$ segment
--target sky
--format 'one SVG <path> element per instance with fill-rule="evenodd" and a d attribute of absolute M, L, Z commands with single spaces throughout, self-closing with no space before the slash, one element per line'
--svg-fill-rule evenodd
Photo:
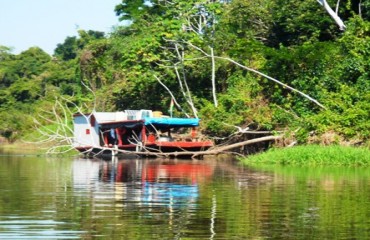
<path fill-rule="evenodd" d="M 111 32 L 114 26 L 121 25 L 114 11 L 114 7 L 122 2 L 120 0 L 0 0 L 0 45 L 12 48 L 12 53 L 17 54 L 30 48 L 31 47 L 38 46 L 51 55 L 58 44 L 63 43 L 67 36 L 78 36 L 78 29 L 101 31 L 107 33 Z"/>

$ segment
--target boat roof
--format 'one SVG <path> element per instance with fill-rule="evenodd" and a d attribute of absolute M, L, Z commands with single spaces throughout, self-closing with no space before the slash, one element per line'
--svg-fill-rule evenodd
<path fill-rule="evenodd" d="M 102 129 L 117 128 L 122 127 L 131 129 L 138 128 L 144 125 L 144 121 L 142 120 L 126 120 L 124 121 L 120 121 L 106 122 L 100 123 L 100 125 Z"/>
<path fill-rule="evenodd" d="M 199 126 L 199 119 L 197 118 L 173 118 L 155 117 L 148 117 L 144 119 L 145 121 L 145 125 L 148 126 L 152 125 L 154 126 L 166 128 L 177 127 L 194 127 Z"/>
<path fill-rule="evenodd" d="M 147 110 L 125 110 L 125 112 L 95 112 L 88 114 L 74 114 L 74 117 L 84 117 L 86 118 L 92 116 L 95 118 L 97 123 L 104 129 L 111 128 L 125 127 L 126 128 L 136 128 L 143 125 L 148 126 L 153 126 L 159 128 L 164 128 L 187 127 L 195 127 L 199 126 L 199 118 L 182 118 L 158 117 L 144 117 L 140 119 L 132 119 L 128 118 L 127 114 L 133 115 L 141 111 L 149 111 Z"/>
<path fill-rule="evenodd" d="M 97 122 L 101 124 L 101 123 L 112 122 L 123 121 L 125 117 L 124 114 L 124 112 L 120 111 L 122 112 L 101 112 L 83 113 L 77 113 L 73 115 L 74 118 L 78 117 L 82 117 L 86 118 L 92 116 L 94 116 Z"/>

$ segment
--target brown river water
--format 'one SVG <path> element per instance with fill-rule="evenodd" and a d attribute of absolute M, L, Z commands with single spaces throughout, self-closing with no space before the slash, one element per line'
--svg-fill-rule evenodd
<path fill-rule="evenodd" d="M 0 160 L 0 239 L 370 239 L 370 168 L 349 168 L 327 167 L 307 168 L 283 166 L 272 166 L 250 167 L 241 165 L 237 160 L 208 158 L 204 160 L 134 159 L 115 159 L 111 161 L 76 158 L 66 158 L 7 155 L 1 155 Z"/>

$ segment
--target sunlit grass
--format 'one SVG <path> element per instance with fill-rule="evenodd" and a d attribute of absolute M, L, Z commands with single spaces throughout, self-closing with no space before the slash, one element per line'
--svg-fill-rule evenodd
<path fill-rule="evenodd" d="M 51 135 L 56 133 L 58 129 L 58 125 L 54 124 L 44 126 L 38 130 L 39 129 L 32 129 L 20 139 L 12 143 L 4 143 L 0 145 L 0 154 L 25 155 L 43 155 L 47 154 L 49 149 L 60 145 L 57 141 L 53 141 L 52 138 L 48 138 L 49 136 L 41 134 L 39 130 L 42 130 L 43 132 Z M 72 156 L 77 154 L 77 151 L 72 150 L 71 146 L 64 146 L 57 149 L 58 154 L 55 153 L 51 155 L 59 155 Z"/>
<path fill-rule="evenodd" d="M 0 147 L 0 155 L 2 154 L 9 155 L 7 154 L 18 155 L 18 154 L 25 155 L 38 155 L 46 153 L 44 152 L 46 151 L 41 148 L 40 149 L 40 145 L 33 144 L 21 142 L 22 141 L 17 141 L 17 142 L 5 144 L 1 144 Z"/>
<path fill-rule="evenodd" d="M 288 148 L 274 148 L 264 153 L 253 155 L 243 159 L 246 164 L 270 164 L 293 165 L 309 166 L 314 165 L 327 165 L 350 166 L 370 166 L 370 151 L 368 148 L 335 146 L 306 145 L 308 146 L 300 146 Z"/>

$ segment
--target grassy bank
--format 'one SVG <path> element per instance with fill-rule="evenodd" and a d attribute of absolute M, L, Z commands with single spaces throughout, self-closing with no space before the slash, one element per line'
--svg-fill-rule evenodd
<path fill-rule="evenodd" d="M 12 143 L 2 143 L 0 146 L 0 154 L 11 154 L 38 155 L 43 154 L 45 153 L 45 149 L 44 149 L 40 146 L 39 145 L 26 143 L 20 142 L 16 142 Z"/>
<path fill-rule="evenodd" d="M 50 144 L 40 144 L 26 143 L 21 141 L 17 141 L 13 143 L 4 143 L 0 144 L 0 155 L 46 155 L 47 150 L 50 148 Z M 58 155 L 68 156 L 72 156 L 77 155 L 77 151 L 69 151 L 69 152 Z"/>
<path fill-rule="evenodd" d="M 253 155 L 243 159 L 243 162 L 247 164 L 271 164 L 294 165 L 308 166 L 317 165 L 317 166 L 324 165 L 351 166 L 370 166 L 370 149 L 366 148 L 361 148 L 337 146 L 330 146 L 309 145 L 305 146 L 300 146 L 288 148 L 274 148 L 264 153 Z"/>
<path fill-rule="evenodd" d="M 34 129 L 29 131 L 20 139 L 14 142 L 10 143 L 4 139 L 0 144 L 0 154 L 25 155 L 45 155 L 50 148 L 60 145 L 58 142 L 46 141 L 46 137 L 42 135 L 38 129 Z M 57 132 L 58 125 L 52 124 L 54 125 L 49 125 L 43 126 L 41 130 L 45 132 L 52 133 Z M 63 153 L 57 155 L 70 156 L 77 155 L 77 151 L 71 151 L 64 153 L 65 150 L 69 149 L 69 147 L 59 148 L 58 150 Z"/>

